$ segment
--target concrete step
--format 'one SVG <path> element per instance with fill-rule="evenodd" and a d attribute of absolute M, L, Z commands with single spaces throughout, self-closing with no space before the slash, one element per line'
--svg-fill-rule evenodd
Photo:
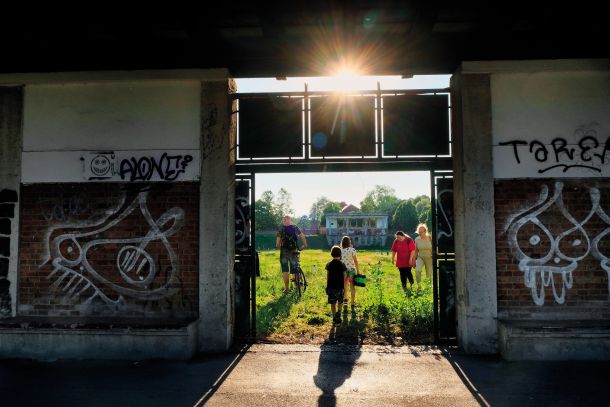
<path fill-rule="evenodd" d="M 505 320 L 499 322 L 499 346 L 502 356 L 508 360 L 610 360 L 610 320 L 590 320 L 586 321 L 570 320 L 565 321 L 549 320 L 531 320 L 525 321 Z"/>

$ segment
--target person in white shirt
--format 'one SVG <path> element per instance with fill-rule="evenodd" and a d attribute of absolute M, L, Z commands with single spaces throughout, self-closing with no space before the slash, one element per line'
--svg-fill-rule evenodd
<path fill-rule="evenodd" d="M 355 293 L 354 276 L 360 272 L 355 248 L 352 246 L 352 242 L 349 236 L 344 236 L 341 241 L 341 261 L 345 264 L 347 271 L 344 283 L 344 304 L 347 304 L 347 300 L 348 284 L 350 287 L 351 307 L 355 308 Z"/>

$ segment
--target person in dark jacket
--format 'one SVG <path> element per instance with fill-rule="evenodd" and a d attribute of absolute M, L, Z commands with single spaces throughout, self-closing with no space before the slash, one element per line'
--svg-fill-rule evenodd
<path fill-rule="evenodd" d="M 327 276 L 327 282 L 326 291 L 328 298 L 328 303 L 330 304 L 333 317 L 333 323 L 337 324 L 341 324 L 341 316 L 340 311 L 337 310 L 337 303 L 342 304 L 344 295 L 344 281 L 346 277 L 347 269 L 345 265 L 341 260 L 341 249 L 338 245 L 331 248 L 331 256 L 334 258 L 330 262 L 326 264 Z"/>

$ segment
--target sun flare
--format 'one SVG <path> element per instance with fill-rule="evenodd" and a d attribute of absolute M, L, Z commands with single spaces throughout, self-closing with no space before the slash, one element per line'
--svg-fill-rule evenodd
<path fill-rule="evenodd" d="M 366 77 L 361 74 L 357 69 L 348 67 L 343 67 L 334 72 L 334 73 L 330 79 L 334 82 L 334 86 L 337 90 L 345 92 L 357 90 L 362 88 L 365 81 L 366 81 Z"/>

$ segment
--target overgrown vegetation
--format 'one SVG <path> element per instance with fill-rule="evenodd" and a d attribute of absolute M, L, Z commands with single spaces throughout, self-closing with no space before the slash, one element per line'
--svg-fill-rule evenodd
<path fill-rule="evenodd" d="M 406 295 L 402 290 L 397 269 L 391 265 L 389 252 L 358 250 L 358 258 L 361 268 L 367 276 L 367 287 L 356 287 L 356 307 L 353 311 L 349 306 L 343 308 L 343 323 L 339 326 L 333 326 L 331 313 L 325 292 L 326 278 L 325 265 L 331 258 L 327 250 L 306 250 L 301 253 L 301 263 L 309 283 L 308 289 L 299 300 L 293 292 L 284 296 L 282 276 L 279 263 L 279 252 L 274 250 L 260 252 L 261 275 L 257 281 L 257 331 L 259 340 L 277 342 L 302 343 L 321 343 L 327 341 L 349 343 L 385 343 L 395 344 L 431 342 L 433 324 L 432 283 L 423 277 L 421 289 L 408 289 Z"/>

